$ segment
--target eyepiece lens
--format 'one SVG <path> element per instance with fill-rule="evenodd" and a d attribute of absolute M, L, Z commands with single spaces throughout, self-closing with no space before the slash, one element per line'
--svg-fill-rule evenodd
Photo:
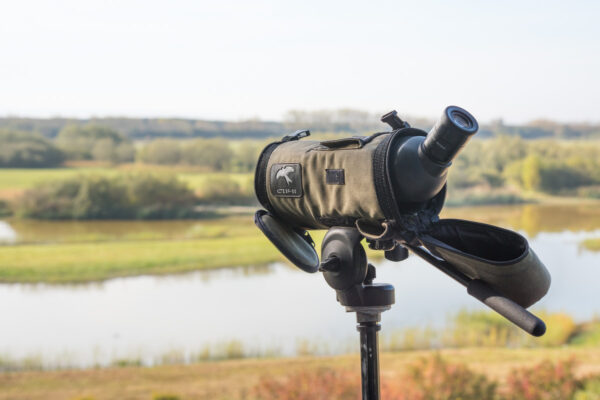
<path fill-rule="evenodd" d="M 440 164 L 446 164 L 452 161 L 471 136 L 477 132 L 478 128 L 477 121 L 464 109 L 454 106 L 449 106 L 444 111 L 441 117 L 429 133 L 423 143 L 422 147 L 423 151 L 429 159 Z"/>
<path fill-rule="evenodd" d="M 473 121 L 463 113 L 458 110 L 453 110 L 450 114 L 453 123 L 457 125 L 459 127 L 465 129 L 472 129 L 473 127 Z"/>

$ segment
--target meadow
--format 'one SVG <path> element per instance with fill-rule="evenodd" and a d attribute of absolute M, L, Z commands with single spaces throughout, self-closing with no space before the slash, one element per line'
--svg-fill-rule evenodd
<path fill-rule="evenodd" d="M 85 399 L 176 400 L 204 398 L 218 400 L 266 400 L 282 398 L 307 399 L 358 399 L 360 391 L 359 360 L 357 354 L 332 357 L 320 357 L 308 356 L 291 359 L 259 359 L 232 360 L 184 365 L 167 365 L 148 368 L 131 366 L 100 369 L 41 372 L 33 371 L 0 374 L 0 399 L 23 400 Z M 493 391 L 513 393 L 512 400 L 528 386 L 529 396 L 521 399 L 544 400 L 594 400 L 598 394 L 597 387 L 585 390 L 584 379 L 600 374 L 600 349 L 590 348 L 521 349 L 488 348 L 484 349 L 446 349 L 434 351 L 383 352 L 381 358 L 383 398 L 396 400 L 408 398 L 402 393 L 406 390 L 427 390 L 427 399 L 438 400 L 451 398 L 491 400 L 489 396 L 472 397 L 473 388 L 494 386 Z M 516 377 L 529 376 L 537 371 L 533 382 L 514 381 Z M 415 367 L 422 371 L 421 377 L 414 375 Z M 576 360 L 573 366 L 569 360 Z"/>

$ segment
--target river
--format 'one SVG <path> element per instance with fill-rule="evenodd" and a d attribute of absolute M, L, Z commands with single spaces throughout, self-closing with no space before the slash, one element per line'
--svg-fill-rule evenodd
<path fill-rule="evenodd" d="M 172 358 L 187 360 L 209 349 L 240 347 L 247 353 L 294 355 L 299 346 L 310 344 L 317 352 L 336 353 L 357 350 L 354 315 L 346 313 L 335 300 L 335 295 L 319 274 L 308 274 L 282 263 L 267 266 L 247 268 L 242 267 L 169 276 L 144 276 L 114 279 L 99 283 L 76 285 L 0 284 L 0 360 L 37 360 L 47 367 L 108 365 L 116 360 L 138 360 L 145 364 L 159 363 Z M 542 206 L 482 207 L 471 211 L 450 210 L 447 215 L 486 221 L 518 230 L 529 238 L 530 244 L 551 272 L 552 286 L 547 296 L 534 306 L 533 310 L 563 311 L 582 321 L 592 318 L 600 312 L 598 285 L 600 281 L 600 253 L 585 250 L 580 243 L 587 238 L 600 238 L 600 211 L 592 207 L 562 207 L 546 209 Z M 464 288 L 412 255 L 400 264 L 381 260 L 377 262 L 377 281 L 391 283 L 396 287 L 396 305 L 382 317 L 383 332 L 408 327 L 442 327 L 452 314 L 462 309 L 484 309 L 480 303 L 466 294 Z M 19 227 L 3 221 L 0 225 L 0 238 L 9 243 L 18 243 Z"/>

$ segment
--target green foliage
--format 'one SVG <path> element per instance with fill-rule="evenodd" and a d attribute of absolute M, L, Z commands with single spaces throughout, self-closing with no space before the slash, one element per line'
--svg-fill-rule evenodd
<path fill-rule="evenodd" d="M 202 203 L 225 205 L 246 205 L 255 203 L 255 198 L 253 190 L 251 187 L 243 188 L 236 180 L 223 176 L 221 177 L 207 178 L 199 191 L 199 198 Z"/>
<path fill-rule="evenodd" d="M 592 377 L 587 379 L 583 383 L 583 387 L 575 393 L 574 400 L 600 400 L 600 377 Z"/>
<path fill-rule="evenodd" d="M 231 165 L 232 159 L 234 154 L 230 147 L 228 142 L 222 139 L 197 139 L 190 142 L 186 142 L 182 148 L 182 162 L 188 165 L 194 165 L 207 167 L 214 171 L 222 171 L 229 170 Z"/>
<path fill-rule="evenodd" d="M 572 337 L 570 341 L 571 344 L 579 346 L 600 346 L 600 320 L 596 318 L 596 319 L 582 324 L 578 326 L 576 331 Z"/>
<path fill-rule="evenodd" d="M 577 194 L 581 191 L 584 196 L 595 197 L 593 189 L 583 192 L 584 188 L 590 185 L 598 185 L 600 181 L 600 145 L 596 142 L 569 142 L 552 140 L 525 141 L 516 137 L 501 136 L 493 139 L 471 141 L 455 161 L 449 177 L 450 193 L 454 193 L 456 189 L 465 189 L 478 187 L 490 190 L 512 184 L 529 191 L 539 191 L 549 193 L 565 193 L 575 190 Z"/>
<path fill-rule="evenodd" d="M 150 164 L 177 165 L 181 164 L 185 165 L 203 167 L 207 170 L 216 171 L 230 171 L 233 166 L 235 170 L 245 172 L 251 171 L 257 159 L 250 160 L 249 158 L 254 156 L 254 149 L 251 145 L 243 144 L 238 151 L 234 152 L 229 142 L 225 140 L 216 138 L 214 139 L 197 139 L 189 141 L 177 141 L 169 139 L 159 139 L 151 141 L 145 145 L 138 155 L 138 159 L 143 162 Z M 250 157 L 246 154 L 247 150 L 251 153 Z"/>
<path fill-rule="evenodd" d="M 243 141 L 235 150 L 232 162 L 232 170 L 238 172 L 254 172 L 260 153 L 266 145 L 265 143 L 247 141 Z"/>
<path fill-rule="evenodd" d="M 152 141 L 145 145 L 138 155 L 139 160 L 145 163 L 152 164 L 173 165 L 181 163 L 181 145 L 178 141 L 170 139 L 158 139 L 153 141 Z"/>
<path fill-rule="evenodd" d="M 593 251 L 600 251 L 600 239 L 593 238 L 595 239 L 587 239 L 582 242 L 582 247 L 588 250 Z"/>
<path fill-rule="evenodd" d="M 540 189 L 542 180 L 541 175 L 541 162 L 539 157 L 535 155 L 529 155 L 523 162 L 521 173 L 521 179 L 523 186 L 526 190 L 536 190 Z"/>
<path fill-rule="evenodd" d="M 444 333 L 443 342 L 446 346 L 453 347 L 500 346 L 498 347 L 510 346 L 514 346 L 523 344 L 524 336 L 521 331 L 501 316 L 496 313 L 488 311 L 468 311 L 464 310 L 457 313 L 448 329 Z"/>
<path fill-rule="evenodd" d="M 139 359 L 117 359 L 111 363 L 112 366 L 117 367 L 123 368 L 126 367 L 138 367 L 143 365 L 141 360 Z"/>
<path fill-rule="evenodd" d="M 0 200 L 0 217 L 4 217 L 12 215 L 12 210 L 8 202 L 4 201 L 5 200 Z"/>
<path fill-rule="evenodd" d="M 104 126 L 93 124 L 88 125 L 67 125 L 60 131 L 56 139 L 57 144 L 67 155 L 69 159 L 78 160 L 90 160 L 107 161 L 115 163 L 132 161 L 134 157 L 134 149 L 130 142 L 123 136 L 115 130 Z"/>
<path fill-rule="evenodd" d="M 503 347 L 507 346 L 514 347 L 526 346 L 539 347 L 553 347 L 568 344 L 576 333 L 578 328 L 572 317 L 565 313 L 548 313 L 542 312 L 537 314 L 546 322 L 548 328 L 546 334 L 539 338 L 532 338 L 498 314 L 491 311 L 469 311 L 463 310 L 456 314 L 447 329 L 442 332 L 442 343 L 449 347 Z"/>
<path fill-rule="evenodd" d="M 600 199 L 600 186 L 590 186 L 586 187 L 583 187 L 578 189 L 576 193 L 577 196 L 587 198 Z"/>
<path fill-rule="evenodd" d="M 35 133 L 6 130 L 0 129 L 0 168 L 30 168 L 53 167 L 60 165 L 64 160 L 64 154 L 45 138 Z"/>
<path fill-rule="evenodd" d="M 172 176 L 159 176 L 147 174 L 132 174 L 123 176 L 83 176 L 56 182 L 45 183 L 27 191 L 23 197 L 18 213 L 21 217 L 44 219 L 145 219 L 184 218 L 194 215 L 193 208 L 196 198 L 187 186 Z"/>

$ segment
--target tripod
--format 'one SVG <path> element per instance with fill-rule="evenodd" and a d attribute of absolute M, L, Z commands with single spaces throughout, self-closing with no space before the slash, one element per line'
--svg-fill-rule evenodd
<path fill-rule="evenodd" d="M 375 276 L 375 267 L 367 262 L 365 250 L 361 244 L 362 236 L 355 228 L 343 227 L 334 227 L 329 230 L 322 242 L 322 261 L 319 268 L 328 284 L 335 290 L 337 300 L 349 312 L 356 312 L 357 320 L 357 329 L 360 334 L 360 341 L 362 396 L 363 400 L 380 400 L 378 334 L 382 312 L 389 310 L 394 303 L 394 286 L 384 283 L 373 283 Z M 544 322 L 518 304 L 502 295 L 481 280 L 470 278 L 457 270 L 449 263 L 434 256 L 418 246 L 403 242 L 402 245 L 391 241 L 369 241 L 369 247 L 378 250 L 384 250 L 386 259 L 393 261 L 402 261 L 408 257 L 408 249 L 467 288 L 468 293 L 524 330 L 534 336 L 542 336 L 546 329 Z"/>
<path fill-rule="evenodd" d="M 322 262 L 320 268 L 326 281 L 336 292 L 337 301 L 349 312 L 355 312 L 357 320 L 357 329 L 360 335 L 361 370 L 362 394 L 363 400 L 380 400 L 378 332 L 381 328 L 380 321 L 382 312 L 389 310 L 394 302 L 394 286 L 384 283 L 372 283 L 375 276 L 375 267 L 367 262 L 366 254 L 361 242 L 362 236 L 355 228 L 336 227 L 329 230 L 322 243 Z"/>

